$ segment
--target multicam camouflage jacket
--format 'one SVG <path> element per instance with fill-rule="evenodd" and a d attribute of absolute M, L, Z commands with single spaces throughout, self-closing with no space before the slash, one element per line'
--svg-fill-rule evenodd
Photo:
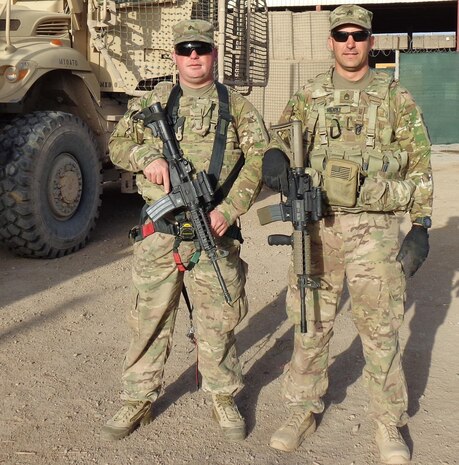
<path fill-rule="evenodd" d="M 252 104 L 235 91 L 229 88 L 230 112 L 233 120 L 229 127 L 219 184 L 222 185 L 243 153 L 245 163 L 225 199 L 216 208 L 223 214 L 230 225 L 240 216 L 248 210 L 255 200 L 261 188 L 261 172 L 262 158 L 268 142 L 268 136 L 262 118 Z M 136 173 L 136 181 L 139 192 L 149 205 L 165 195 L 163 187 L 152 183 L 145 178 L 143 171 L 151 162 L 163 156 L 163 145 L 159 137 L 155 137 L 149 127 L 144 127 L 142 121 L 133 122 L 132 116 L 140 110 L 158 102 L 165 108 L 172 86 L 169 82 L 156 85 L 154 90 L 130 102 L 129 109 L 117 125 L 109 141 L 110 157 L 114 164 L 123 169 Z M 208 169 L 212 152 L 219 102 L 216 88 L 213 84 L 198 92 L 184 88 L 179 104 L 178 115 L 181 124 L 177 135 L 184 157 L 191 162 L 196 172 Z"/>
<path fill-rule="evenodd" d="M 420 217 L 431 216 L 432 210 L 433 188 L 430 156 L 431 145 L 421 112 L 409 92 L 385 72 L 372 70 L 368 86 L 363 90 L 342 90 L 333 88 L 333 69 L 310 81 L 291 98 L 281 116 L 279 124 L 295 120 L 302 120 L 305 163 L 316 184 L 321 184 L 326 190 L 334 191 L 333 185 L 341 182 L 348 166 L 358 166 L 358 181 L 353 203 L 330 202 L 329 210 L 355 212 L 364 211 L 409 212 L 412 220 Z M 275 132 L 270 147 L 277 147 L 289 152 L 287 132 Z"/>

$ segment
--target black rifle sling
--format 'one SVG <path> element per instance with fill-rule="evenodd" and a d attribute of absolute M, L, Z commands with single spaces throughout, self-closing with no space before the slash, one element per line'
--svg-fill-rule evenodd
<path fill-rule="evenodd" d="M 229 125 L 232 121 L 229 106 L 229 96 L 227 88 L 218 82 L 215 82 L 219 100 L 219 109 L 212 154 L 208 170 L 208 174 L 212 185 L 216 187 L 220 176 L 223 163 L 223 159 L 226 146 L 227 134 Z"/>
<path fill-rule="evenodd" d="M 226 145 L 227 135 L 229 125 L 232 121 L 229 105 L 229 93 L 227 87 L 218 82 L 215 82 L 219 100 L 219 111 L 212 153 L 208 171 L 208 175 L 212 186 L 216 190 L 215 195 L 215 205 L 219 204 L 227 196 L 245 161 L 243 154 L 240 157 L 227 178 L 223 184 L 217 189 L 218 182 L 221 172 Z M 172 88 L 166 107 L 166 113 L 175 130 L 179 120 L 178 115 L 179 101 L 182 93 L 179 83 Z M 167 160 L 169 154 L 165 154 Z"/>
<path fill-rule="evenodd" d="M 168 116 L 173 125 L 175 130 L 175 125 L 177 124 L 178 116 L 179 100 L 183 93 L 181 89 L 179 84 L 176 84 L 171 90 L 165 110 L 166 115 Z"/>

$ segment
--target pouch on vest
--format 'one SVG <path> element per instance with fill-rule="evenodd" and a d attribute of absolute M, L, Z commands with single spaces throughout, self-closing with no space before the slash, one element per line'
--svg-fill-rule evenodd
<path fill-rule="evenodd" d="M 386 173 L 379 172 L 376 178 L 366 178 L 361 188 L 357 206 L 366 211 L 388 212 L 399 211 L 409 211 L 413 202 L 413 194 L 416 186 L 412 180 L 397 180 L 389 179 Z"/>
<path fill-rule="evenodd" d="M 213 104 L 211 100 L 207 99 L 198 99 L 190 108 L 190 128 L 192 132 L 197 134 L 203 137 L 207 135 L 211 127 L 211 120 Z"/>
<path fill-rule="evenodd" d="M 360 165 L 349 160 L 341 159 L 336 159 L 330 158 L 327 163 L 326 168 L 323 174 L 324 187 L 328 204 L 332 206 L 354 207 L 357 200 L 357 195 Z"/>
<path fill-rule="evenodd" d="M 322 187 L 322 178 L 321 173 L 316 170 L 312 168 L 305 168 L 305 174 L 307 174 L 311 179 L 313 188 L 314 187 Z"/>
<path fill-rule="evenodd" d="M 408 155 L 406 151 L 396 150 L 368 150 L 364 152 L 363 172 L 369 175 L 374 175 L 379 172 L 389 173 L 396 177 L 400 177 L 405 173 L 408 162 Z"/>

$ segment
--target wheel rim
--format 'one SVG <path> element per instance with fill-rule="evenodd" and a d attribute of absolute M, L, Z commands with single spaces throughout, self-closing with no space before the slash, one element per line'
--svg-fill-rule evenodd
<path fill-rule="evenodd" d="M 56 159 L 48 179 L 48 197 L 51 210 L 54 216 L 59 220 L 66 220 L 73 216 L 77 209 L 81 199 L 82 191 L 82 173 L 78 162 L 71 154 L 65 153 L 61 153 Z"/>

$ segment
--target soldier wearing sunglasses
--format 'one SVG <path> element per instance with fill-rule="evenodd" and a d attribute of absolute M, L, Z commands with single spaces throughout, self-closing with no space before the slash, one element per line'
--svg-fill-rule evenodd
<path fill-rule="evenodd" d="M 202 250 L 185 211 L 174 211 L 154 223 L 143 215 L 134 235 L 133 288 L 133 306 L 127 318 L 131 331 L 131 341 L 124 360 L 122 379 L 122 407 L 102 428 L 102 438 L 110 440 L 121 439 L 154 419 L 152 405 L 158 397 L 162 388 L 164 367 L 171 349 L 177 309 L 186 274 L 196 330 L 189 333 L 197 347 L 198 367 L 202 377 L 202 388 L 212 396 L 212 415 L 227 440 L 243 440 L 246 435 L 245 422 L 234 400 L 234 396 L 243 386 L 242 372 L 236 350 L 234 330 L 248 312 L 248 302 L 245 291 L 246 265 L 240 257 L 242 238 L 238 225 L 240 216 L 247 212 L 260 192 L 262 157 L 268 142 L 268 136 L 261 117 L 251 103 L 235 91 L 215 81 L 213 73 L 217 52 L 214 46 L 214 30 L 210 23 L 200 20 L 185 20 L 174 26 L 174 49 L 171 55 L 178 71 L 179 84 L 173 87 L 170 83 L 158 84 L 154 90 L 131 102 L 129 110 L 116 127 L 110 141 L 110 157 L 117 166 L 136 173 L 137 186 L 147 205 L 151 205 L 171 190 L 167 154 L 160 139 L 134 115 L 160 101 L 175 132 L 180 149 L 192 168 L 191 177 L 206 170 L 215 193 L 215 204 L 207 216 L 217 247 L 219 268 L 231 301 L 226 301 L 210 259 Z"/>
<path fill-rule="evenodd" d="M 300 299 L 296 276 L 290 267 L 287 312 L 295 327 L 293 355 L 284 375 L 283 393 L 291 412 L 290 418 L 272 435 L 270 446 L 283 451 L 294 451 L 316 428 L 315 415 L 324 412 L 323 398 L 328 386 L 329 345 L 333 334 L 333 327 L 345 279 L 349 291 L 352 307 L 351 314 L 361 339 L 365 361 L 363 376 L 369 395 L 369 414 L 376 423 L 376 441 L 382 462 L 388 464 L 406 464 L 410 462 L 410 452 L 399 430 L 407 421 L 407 389 L 402 366 L 399 333 L 404 317 L 406 278 L 411 277 L 426 259 L 429 250 L 428 233 L 431 221 L 433 191 L 430 156 L 431 152 L 429 136 L 420 110 L 409 93 L 387 73 L 370 69 L 368 56 L 373 45 L 371 12 L 356 5 L 344 5 L 331 12 L 328 44 L 334 55 L 335 63 L 331 70 L 309 82 L 290 99 L 280 119 L 280 124 L 295 120 L 302 121 L 305 166 L 315 185 L 323 188 L 325 217 L 309 225 L 312 252 L 310 276 L 319 286 L 307 292 L 307 334 L 300 332 Z M 282 149 L 289 144 L 288 131 L 275 133 L 263 161 L 263 180 L 271 188 L 286 193 L 289 159 Z M 399 246 L 400 216 L 409 215 L 413 226 Z"/>

